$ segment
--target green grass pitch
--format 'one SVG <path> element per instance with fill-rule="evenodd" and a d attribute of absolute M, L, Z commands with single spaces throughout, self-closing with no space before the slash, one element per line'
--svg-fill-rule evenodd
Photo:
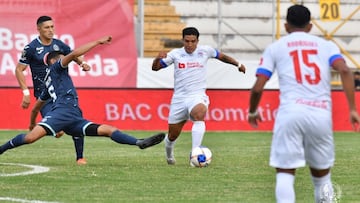
<path fill-rule="evenodd" d="M 148 149 L 141 150 L 136 147 L 125 145 L 118 145 L 107 138 L 85 137 L 85 156 L 89 164 L 82 166 L 77 166 L 75 162 L 75 155 L 72 140 L 67 134 L 58 139 L 50 137 L 46 137 L 33 144 L 10 150 L 0 156 L 0 198 L 0 202 L 14 202 L 14 199 L 29 200 L 36 200 L 40 202 L 61 202 L 65 203 L 96 202 L 106 203 L 129 202 L 151 202 L 155 203 L 168 202 L 189 202 L 200 203 L 217 202 L 266 203 L 275 202 L 274 191 L 275 180 L 274 169 L 268 166 L 271 132 L 207 132 L 204 138 L 203 144 L 211 149 L 213 156 L 212 162 L 208 168 L 193 168 L 189 166 L 189 156 L 191 144 L 191 133 L 185 132 L 179 138 L 176 144 L 175 153 L 177 163 L 173 166 L 168 166 L 165 160 L 164 143 Z M 360 149 L 359 145 L 360 135 L 355 133 L 336 132 L 335 136 L 336 150 L 336 161 L 332 173 L 333 182 L 341 189 L 341 203 L 360 202 Z M 308 168 L 298 169 L 295 183 L 297 203 L 306 203 L 313 202 L 313 190 Z M 50 171 L 44 173 L 9 177 L 1 175 L 25 171 L 30 169 L 24 167 L 11 165 L 3 163 L 17 163 L 49 167 Z M 0 144 L 2 144 L 21 131 L 0 131 Z M 135 131 L 130 133 L 139 138 L 148 136 L 154 132 L 145 132 Z"/>

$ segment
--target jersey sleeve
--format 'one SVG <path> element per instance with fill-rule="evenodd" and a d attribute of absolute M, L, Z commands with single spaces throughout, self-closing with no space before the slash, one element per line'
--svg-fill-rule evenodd
<path fill-rule="evenodd" d="M 265 76 L 265 77 L 269 78 L 271 77 L 274 70 L 274 66 L 275 66 L 273 57 L 272 56 L 272 46 L 268 46 L 263 53 L 263 54 L 261 58 L 260 63 L 256 71 L 256 76 L 261 75 Z"/>
<path fill-rule="evenodd" d="M 21 54 L 21 56 L 19 60 L 19 63 L 29 65 L 31 60 L 31 56 L 33 55 L 34 50 L 30 48 L 32 47 L 30 45 L 26 45 L 23 50 Z"/>
<path fill-rule="evenodd" d="M 68 45 L 63 42 L 59 40 L 57 40 L 57 43 L 60 48 L 60 49 L 64 54 L 65 55 L 69 54 L 72 50 L 71 49 Z"/>
<path fill-rule="evenodd" d="M 220 53 L 218 50 L 210 46 L 206 45 L 203 46 L 205 50 L 209 56 L 209 58 L 218 58 Z"/>
<path fill-rule="evenodd" d="M 63 66 L 62 61 L 62 59 L 59 59 L 54 65 L 54 67 L 53 67 L 56 72 L 60 72 L 68 68 L 67 64 L 66 66 Z"/>
<path fill-rule="evenodd" d="M 167 52 L 167 57 L 160 60 L 160 62 L 163 68 L 167 67 L 174 63 L 176 57 L 175 56 L 176 50 L 174 50 L 170 51 L 168 54 Z"/>
<path fill-rule="evenodd" d="M 331 42 L 329 42 L 328 45 L 328 49 L 327 49 L 330 53 L 330 57 L 328 62 L 330 67 L 331 66 L 332 66 L 335 61 L 338 60 L 344 60 L 344 59 L 340 51 L 340 50 L 337 45 Z"/>

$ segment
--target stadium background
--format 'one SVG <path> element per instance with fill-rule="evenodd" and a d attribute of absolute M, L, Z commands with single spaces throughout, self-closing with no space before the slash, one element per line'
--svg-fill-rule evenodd
<path fill-rule="evenodd" d="M 24 46 L 37 36 L 35 21 L 39 15 L 49 15 L 54 18 L 57 36 L 73 48 L 100 36 L 110 34 L 115 38 L 110 46 L 99 47 L 84 56 L 86 61 L 93 66 L 93 71 L 86 73 L 79 71 L 78 66 L 72 63 L 69 70 L 77 87 L 84 116 L 96 122 L 111 124 L 125 130 L 163 130 L 167 128 L 166 118 L 173 85 L 172 68 L 156 72 L 151 71 L 152 58 L 161 50 L 169 50 L 180 45 L 181 31 L 184 26 L 196 26 L 200 32 L 200 43 L 211 45 L 238 59 L 248 67 L 246 75 L 240 74 L 233 67 L 214 61 L 209 61 L 208 84 L 211 103 L 207 120 L 207 129 L 212 130 L 252 130 L 246 121 L 249 91 L 255 79 L 254 73 L 262 51 L 268 44 L 285 34 L 283 27 L 286 8 L 294 3 L 303 3 L 312 10 L 314 27 L 312 33 L 325 37 L 337 43 L 342 50 L 350 67 L 355 70 L 359 68 L 360 48 L 360 7 L 357 0 L 330 0 L 282 1 L 260 0 L 256 1 L 206 0 L 148 0 L 144 1 L 128 0 L 110 0 L 106 1 L 94 0 L 83 1 L 63 0 L 46 1 L 42 0 L 0 0 L 0 84 L 1 112 L 0 129 L 27 129 L 30 110 L 22 110 L 20 106 L 22 93 L 19 89 L 14 73 L 15 66 Z M 271 131 L 278 103 L 278 85 L 275 76 L 267 86 L 264 99 L 260 105 L 264 121 L 258 130 Z M 345 99 L 339 88 L 339 77 L 334 72 L 333 76 L 334 120 L 334 129 L 340 131 L 350 130 Z M 27 85 L 32 84 L 28 68 L 27 73 Z"/>

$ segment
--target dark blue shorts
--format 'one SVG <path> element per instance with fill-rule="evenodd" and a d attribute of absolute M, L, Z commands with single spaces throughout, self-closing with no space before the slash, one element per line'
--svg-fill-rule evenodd
<path fill-rule="evenodd" d="M 40 111 L 42 118 L 49 112 L 51 111 L 53 104 L 52 99 L 48 99 L 44 105 L 40 110 Z"/>
<path fill-rule="evenodd" d="M 67 134 L 69 135 L 84 136 L 85 134 L 85 130 L 92 122 L 89 121 L 83 118 L 81 109 L 77 107 L 65 106 L 63 107 L 58 107 L 49 111 L 46 115 L 38 124 L 46 128 L 49 133 L 48 134 L 55 136 L 57 132 L 63 131 Z"/>

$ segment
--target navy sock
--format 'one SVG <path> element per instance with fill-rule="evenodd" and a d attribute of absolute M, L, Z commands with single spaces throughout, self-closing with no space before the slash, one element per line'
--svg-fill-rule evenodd
<path fill-rule="evenodd" d="M 114 141 L 118 143 L 123 144 L 136 145 L 136 143 L 138 139 L 136 138 L 121 132 L 118 130 L 117 130 L 113 132 L 110 138 Z"/>
<path fill-rule="evenodd" d="M 73 140 L 76 152 L 76 160 L 83 158 L 84 142 L 84 137 L 80 136 L 82 137 L 75 137 L 73 136 L 72 138 Z"/>
<path fill-rule="evenodd" d="M 10 149 L 15 148 L 22 145 L 27 144 L 26 142 L 25 144 L 25 134 L 20 134 L 10 140 L 6 143 L 4 145 L 0 146 L 0 154 L 1 154 L 6 151 Z"/>

